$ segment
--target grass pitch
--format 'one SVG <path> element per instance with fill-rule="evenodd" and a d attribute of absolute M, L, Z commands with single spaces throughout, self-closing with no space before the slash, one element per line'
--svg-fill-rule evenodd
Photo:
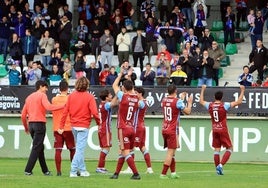
<path fill-rule="evenodd" d="M 131 174 L 120 174 L 119 179 L 115 180 L 109 179 L 113 172 L 116 166 L 116 161 L 109 161 L 105 164 L 110 173 L 104 175 L 95 173 L 97 161 L 86 161 L 87 170 L 91 173 L 90 177 L 69 178 L 70 162 L 66 160 L 63 161 L 62 166 L 62 176 L 60 177 L 56 176 L 55 166 L 53 160 L 47 160 L 48 165 L 54 176 L 44 176 L 42 173 L 38 163 L 36 165 L 33 171 L 34 175 L 30 176 L 26 176 L 23 174 L 27 159 L 6 159 L 0 158 L 0 188 L 27 188 L 31 187 L 50 188 L 58 188 L 62 187 L 67 188 L 78 188 L 82 187 L 99 188 L 159 188 L 172 188 L 176 187 L 185 188 L 208 188 L 212 187 L 237 188 L 264 188 L 268 187 L 268 164 L 246 164 L 230 163 L 224 166 L 224 175 L 222 176 L 216 175 L 214 165 L 211 163 L 184 163 L 177 161 L 176 168 L 180 178 L 175 180 L 173 179 L 163 180 L 159 178 L 162 168 L 162 162 L 153 162 L 152 166 L 155 174 L 145 174 L 146 168 L 144 162 L 138 162 L 136 163 L 141 176 L 141 180 L 130 180 Z M 125 169 L 126 165 L 122 168 Z"/>

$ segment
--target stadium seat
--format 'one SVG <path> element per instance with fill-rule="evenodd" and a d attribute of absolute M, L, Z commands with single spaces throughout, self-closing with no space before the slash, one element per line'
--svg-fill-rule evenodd
<path fill-rule="evenodd" d="M 249 25 L 247 21 L 241 21 L 238 28 L 237 27 L 237 31 L 248 31 L 249 29 Z"/>
<path fill-rule="evenodd" d="M 230 63 L 230 58 L 227 54 L 225 57 L 225 59 L 224 57 L 221 61 L 221 67 L 223 67 L 230 66 L 231 62 Z"/>
<path fill-rule="evenodd" d="M 91 62 L 95 62 L 96 60 L 95 56 L 93 55 L 86 55 L 86 68 L 88 68 L 89 67 Z"/>
<path fill-rule="evenodd" d="M 212 35 L 214 39 L 214 41 L 217 41 L 218 39 L 217 33 L 215 32 L 211 32 L 210 35 Z"/>
<path fill-rule="evenodd" d="M 6 65 L 0 64 L 0 76 L 1 78 L 6 76 L 8 73 L 5 66 Z"/>
<path fill-rule="evenodd" d="M 150 58 L 150 62 L 152 66 L 154 66 L 156 62 L 157 56 L 158 55 L 152 55 Z"/>
<path fill-rule="evenodd" d="M 2 54 L 0 54 L 0 64 L 4 64 L 4 55 Z"/>
<path fill-rule="evenodd" d="M 218 76 L 219 80 L 221 78 L 223 78 L 223 68 L 219 68 L 219 72 Z"/>
<path fill-rule="evenodd" d="M 237 45 L 236 44 L 228 43 L 226 46 L 225 51 L 226 55 L 232 55 L 237 53 L 238 52 Z"/>
<path fill-rule="evenodd" d="M 216 20 L 212 22 L 212 28 L 209 30 L 214 31 L 219 31 L 223 30 L 223 25 L 222 21 L 218 20 Z"/>
<path fill-rule="evenodd" d="M 198 85 L 198 79 L 194 80 L 192 78 L 190 86 L 193 87 L 197 87 Z"/>

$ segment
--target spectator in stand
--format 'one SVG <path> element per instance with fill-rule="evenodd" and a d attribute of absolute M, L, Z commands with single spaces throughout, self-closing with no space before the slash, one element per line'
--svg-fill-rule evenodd
<path fill-rule="evenodd" d="M 26 74 L 28 75 L 26 76 L 28 85 L 33 86 L 31 85 L 35 85 L 36 82 L 41 79 L 42 71 L 38 68 L 38 64 L 37 62 L 33 62 L 30 64 L 30 61 L 29 63 L 30 65 L 28 66 L 31 66 L 31 68 L 27 70 Z"/>
<path fill-rule="evenodd" d="M 101 61 L 103 65 L 106 64 L 108 64 L 108 66 L 111 66 L 113 55 L 114 38 L 113 37 L 110 33 L 109 27 L 104 29 L 104 34 L 101 36 L 100 40 L 101 56 Z"/>
<path fill-rule="evenodd" d="M 177 86 L 182 86 L 186 85 L 187 81 L 187 75 L 183 70 L 182 72 L 182 68 L 181 64 L 177 64 L 176 67 L 176 71 L 173 72 L 170 77 L 169 83 L 172 84 L 176 85 Z"/>
<path fill-rule="evenodd" d="M 63 5 L 64 16 L 65 14 L 67 16 L 69 21 L 72 22 L 72 20 L 73 16 L 71 11 L 69 10 L 69 6 L 67 3 Z"/>
<path fill-rule="evenodd" d="M 232 11 L 232 9 L 230 5 L 229 7 L 228 5 L 227 10 L 223 23 L 224 29 L 224 42 L 225 46 L 226 46 L 229 40 L 229 35 L 230 37 L 230 41 L 231 43 L 235 43 L 234 38 L 235 38 L 234 34 L 235 36 L 235 15 Z"/>
<path fill-rule="evenodd" d="M 172 1 L 170 0 L 159 0 L 158 7 L 159 13 L 159 17 L 161 21 L 168 21 L 170 17 Z"/>
<path fill-rule="evenodd" d="M 247 13 L 247 1 L 249 0 L 236 0 L 236 5 L 237 15 L 236 28 L 239 28 L 240 22 L 240 20 L 245 21 L 246 21 Z"/>
<path fill-rule="evenodd" d="M 70 77 L 72 76 L 72 63 L 70 59 L 70 57 L 66 57 L 64 60 L 64 64 L 63 69 L 64 73 L 63 75 L 63 79 L 67 81 L 65 82 L 68 82 Z"/>
<path fill-rule="evenodd" d="M 185 26 L 185 17 L 181 11 L 180 10 L 178 5 L 175 5 L 171 13 L 170 19 L 170 23 L 172 26 L 181 27 L 179 28 L 184 28 Z"/>
<path fill-rule="evenodd" d="M 178 63 L 180 55 L 176 52 L 175 52 L 170 62 L 170 74 L 172 74 L 175 70 L 176 72 L 176 66 Z"/>
<path fill-rule="evenodd" d="M 3 54 L 4 56 L 4 60 L 6 60 L 7 55 L 8 51 L 8 47 L 9 41 L 11 34 L 10 26 L 11 26 L 10 22 L 8 21 L 6 16 L 4 16 L 0 22 L 0 54 Z"/>
<path fill-rule="evenodd" d="M 116 17 L 120 17 L 119 18 L 122 22 L 123 18 L 123 16 L 120 9 L 118 8 L 116 8 L 113 13 L 110 17 L 110 23 L 113 24 L 116 22 Z"/>
<path fill-rule="evenodd" d="M 124 60 L 127 61 L 129 60 L 129 50 L 131 42 L 130 40 L 130 36 L 127 32 L 127 30 L 125 26 L 122 26 L 121 29 L 121 33 L 118 34 L 116 39 L 116 43 L 118 46 L 118 53 L 119 67 L 121 67 L 121 64 L 122 66 Z"/>
<path fill-rule="evenodd" d="M 154 85 L 155 75 L 155 73 L 153 69 L 152 68 L 150 63 L 147 63 L 145 67 L 145 70 L 141 72 L 140 79 L 142 81 L 142 85 L 145 86 L 151 85 L 152 86 Z"/>
<path fill-rule="evenodd" d="M 59 52 L 58 52 L 55 57 L 51 58 L 51 61 L 49 63 L 50 67 L 49 70 L 52 70 L 52 66 L 54 65 L 58 65 L 59 68 L 61 72 L 63 72 L 63 68 L 64 62 L 62 60 L 62 54 Z"/>
<path fill-rule="evenodd" d="M 70 51 L 69 50 L 70 46 L 70 42 L 72 35 L 72 25 L 70 21 L 69 21 L 67 16 L 65 14 L 61 19 L 61 24 L 58 29 L 59 37 L 59 41 L 61 49 L 63 54 L 70 55 Z"/>
<path fill-rule="evenodd" d="M 202 32 L 202 36 L 199 38 L 199 42 L 201 45 L 201 51 L 207 50 L 212 47 L 212 43 L 214 40 L 214 38 L 211 34 L 209 29 L 207 28 Z"/>
<path fill-rule="evenodd" d="M 201 49 L 198 47 L 197 46 L 193 54 L 194 61 L 193 68 L 192 66 L 193 70 L 192 79 L 197 80 L 198 78 L 198 74 L 199 68 L 198 63 L 200 59 L 203 59 L 203 55 Z"/>
<path fill-rule="evenodd" d="M 41 40 L 39 42 L 39 49 L 45 49 L 44 53 L 39 54 L 42 56 L 42 63 L 47 69 L 49 64 L 49 63 L 51 59 L 51 51 L 53 48 L 55 43 L 54 39 L 50 37 L 50 34 L 48 30 L 46 30 L 42 35 Z"/>
<path fill-rule="evenodd" d="M 124 19 L 124 23 L 126 27 L 130 26 L 130 27 L 132 26 L 127 23 L 128 22 L 130 22 L 131 25 L 131 21 L 132 22 L 131 18 L 134 13 L 135 12 L 133 8 L 132 3 L 127 0 L 123 0 L 123 1 L 119 3 L 117 8 L 118 8 L 122 11 L 122 15 Z M 132 28 L 127 28 L 127 29 L 131 29 Z"/>
<path fill-rule="evenodd" d="M 268 2 L 267 2 L 265 7 L 263 7 L 262 11 L 262 15 L 267 15 L 268 13 Z M 266 17 L 266 27 L 265 31 L 267 34 L 268 30 L 268 20 Z"/>
<path fill-rule="evenodd" d="M 199 46 L 193 47 L 192 47 L 190 42 L 186 42 L 184 46 L 184 47 L 183 51 L 184 49 L 187 50 L 189 56 L 192 57 L 193 57 L 193 55 L 196 49 L 196 47 L 197 47 Z"/>
<path fill-rule="evenodd" d="M 86 25 L 89 27 L 91 22 L 92 22 L 92 20 L 95 16 L 95 10 L 93 4 L 92 5 L 91 1 L 86 0 L 82 0 L 82 3 L 78 6 L 79 20 L 84 20 Z"/>
<path fill-rule="evenodd" d="M 25 16 L 20 13 L 22 12 L 18 12 L 17 17 L 16 17 L 11 20 L 11 31 L 14 32 L 12 31 L 13 29 L 15 33 L 17 33 L 20 38 L 26 37 L 25 36 L 26 25 Z"/>
<path fill-rule="evenodd" d="M 37 17 L 34 21 L 33 25 L 31 29 L 32 31 L 32 35 L 37 39 L 37 43 L 39 43 L 40 39 L 41 39 L 42 35 L 44 32 L 46 28 L 45 26 L 44 28 L 44 24 L 43 26 L 40 21 L 42 21 L 38 18 Z"/>
<path fill-rule="evenodd" d="M 31 28 L 32 26 L 32 21 L 33 13 L 30 9 L 30 6 L 28 2 L 26 4 L 25 2 L 24 8 L 21 10 L 22 14 L 25 18 L 25 24 L 26 28 Z"/>
<path fill-rule="evenodd" d="M 172 57 L 170 53 L 167 49 L 166 45 L 161 45 L 161 51 L 157 54 L 157 58 L 155 59 L 159 60 L 162 56 L 163 53 L 166 61 L 167 60 L 169 63 L 171 61 Z"/>
<path fill-rule="evenodd" d="M 255 10 L 254 9 L 250 9 L 249 14 L 247 16 L 247 20 L 250 28 L 249 29 L 249 34 L 253 34 L 254 36 L 255 22 L 255 18 L 256 20 L 255 14 Z"/>
<path fill-rule="evenodd" d="M 147 46 L 146 53 L 150 59 L 150 50 L 152 47 L 153 55 L 157 55 L 158 52 L 157 39 L 154 35 L 155 30 L 158 25 L 159 24 L 155 18 L 150 17 L 146 20 L 145 21 L 145 34 L 146 32 L 145 36 L 147 41 Z"/>
<path fill-rule="evenodd" d="M 146 19 L 149 17 L 154 17 L 155 15 L 156 8 L 154 0 L 144 0 L 141 5 L 140 10 L 140 11 L 143 15 L 143 18 Z"/>
<path fill-rule="evenodd" d="M 12 3 L 12 1 L 8 0 L 3 0 L 5 1 L 1 1 L 0 4 L 1 8 L 0 6 L 1 13 L 3 16 L 7 16 L 8 18 L 9 15 L 10 7 Z"/>
<path fill-rule="evenodd" d="M 184 16 L 185 16 L 186 24 L 186 28 L 193 28 L 193 24 L 192 11 L 192 3 L 195 1 L 193 0 L 180 0 L 180 4 L 181 10 Z"/>
<path fill-rule="evenodd" d="M 11 39 L 9 45 L 8 44 L 9 50 L 9 54 L 14 61 L 18 61 L 19 63 L 19 65 L 21 69 L 22 72 L 23 70 L 23 63 L 22 59 L 23 53 L 21 41 L 16 33 L 13 33 L 11 37 Z"/>
<path fill-rule="evenodd" d="M 264 80 L 263 79 L 263 75 L 265 68 L 266 70 L 268 59 L 268 53 L 267 48 L 263 46 L 263 42 L 261 40 L 257 40 L 256 45 L 256 46 L 251 52 L 249 55 L 249 62 L 250 64 L 249 73 L 252 73 L 257 70 L 258 72 L 258 79 Z"/>
<path fill-rule="evenodd" d="M 48 13 L 48 4 L 47 2 L 43 2 L 43 4 L 41 12 L 41 20 L 42 26 L 43 24 L 46 29 L 48 26 L 48 24 L 51 18 L 49 14 Z"/>
<path fill-rule="evenodd" d="M 101 86 L 105 86 L 106 84 L 106 80 L 109 74 L 110 74 L 109 65 L 108 64 L 104 64 L 104 69 L 100 72 L 99 77 L 99 82 Z"/>
<path fill-rule="evenodd" d="M 36 55 L 37 53 L 37 46 L 38 44 L 36 39 L 33 35 L 32 37 L 31 31 L 30 29 L 26 29 L 25 34 L 26 32 L 26 36 L 23 38 L 22 39 L 22 49 L 25 56 L 25 57 L 27 64 L 27 66 L 29 62 L 34 60 L 35 53 Z"/>
<path fill-rule="evenodd" d="M 12 86 L 16 86 L 21 85 L 21 72 L 17 70 L 17 63 L 12 59 L 8 59 L 6 65 L 6 70 L 8 71 L 9 85 Z"/>
<path fill-rule="evenodd" d="M 195 59 L 191 56 L 189 54 L 187 50 L 185 49 L 184 49 L 181 56 L 180 57 L 178 61 L 178 65 L 179 63 L 182 67 L 182 71 L 184 71 L 187 75 L 187 80 L 186 85 L 189 86 L 190 86 L 192 78 L 193 70 L 193 69 L 195 65 Z"/>
<path fill-rule="evenodd" d="M 104 28 L 102 24 L 101 25 L 100 21 L 98 17 L 96 17 L 95 16 L 94 21 L 90 26 L 89 28 L 89 32 L 91 35 L 91 43 L 92 53 L 96 58 L 99 54 L 100 56 L 100 49 L 101 51 L 100 44 L 100 39 L 104 32 Z"/>
<path fill-rule="evenodd" d="M 250 72 L 249 74 L 249 68 L 246 64 L 246 66 L 243 66 L 243 73 L 239 75 L 238 79 L 238 83 L 241 85 L 244 85 L 245 87 L 248 86 L 252 86 L 253 82 L 254 78 L 253 80 L 253 76 Z"/>
<path fill-rule="evenodd" d="M 206 19 L 207 13 L 207 8 L 205 4 L 199 4 L 195 3 L 193 8 L 195 17 L 194 26 L 194 32 L 198 39 L 201 37 L 203 32 L 204 32 L 205 28 L 207 25 Z"/>
<path fill-rule="evenodd" d="M 214 61 L 213 59 L 209 57 L 208 51 L 204 50 L 206 51 L 203 51 L 203 58 L 198 61 L 197 63 L 199 68 L 198 75 L 198 86 L 200 86 L 204 85 L 204 84 L 208 86 L 212 86 L 213 82 L 213 76 L 214 74 L 213 69 Z"/>
<path fill-rule="evenodd" d="M 181 31 L 171 29 L 167 29 L 167 31 L 163 33 L 164 32 L 160 32 L 160 34 L 164 41 L 165 46 L 166 44 L 167 50 L 167 51 L 171 53 L 171 54 L 175 54 L 173 53 L 177 52 L 177 46 L 178 42 L 179 44 L 181 43 L 181 39 L 182 35 Z"/>
<path fill-rule="evenodd" d="M 262 12 L 258 10 L 256 13 L 256 16 L 254 24 L 255 26 L 254 33 L 255 34 L 250 36 L 251 38 L 251 42 L 252 48 L 253 50 L 256 46 L 257 39 L 258 40 L 264 41 L 263 40 L 263 32 L 264 22 L 267 18 L 268 17 L 268 13 L 265 14 L 267 15 L 262 15 Z"/>
<path fill-rule="evenodd" d="M 266 76 L 266 77 L 263 83 L 262 82 L 262 87 L 268 87 L 268 76 Z"/>
<path fill-rule="evenodd" d="M 51 51 L 51 57 L 54 58 L 56 57 L 58 53 L 62 53 L 60 47 L 60 43 L 56 41 L 55 42 L 54 47 Z"/>
<path fill-rule="evenodd" d="M 231 2 L 231 0 L 220 0 L 220 5 L 221 19 L 223 23 L 224 23 L 227 10 L 227 7 L 229 7 Z"/>
<path fill-rule="evenodd" d="M 146 54 L 146 39 L 142 34 L 142 28 L 137 28 L 137 32 L 136 30 L 137 35 L 132 39 L 132 48 L 134 64 L 134 67 L 137 67 L 138 60 L 139 58 L 140 69 L 142 73 L 143 69 L 143 65 L 144 57 Z"/>
<path fill-rule="evenodd" d="M 215 41 L 212 42 L 212 47 L 208 49 L 209 57 L 211 57 L 214 61 L 213 69 L 214 73 L 213 80 L 214 78 L 216 86 L 220 85 L 219 84 L 219 70 L 221 66 L 221 61 L 225 58 L 226 54 L 225 54 L 224 50 L 222 50 L 219 46 L 218 48 L 218 43 Z"/>
<path fill-rule="evenodd" d="M 106 15 L 110 15 L 111 6 L 110 8 L 109 5 L 104 1 L 106 0 L 98 0 L 95 4 L 95 10 L 98 11 L 98 8 L 102 7 L 101 8 L 108 14 Z"/>
<path fill-rule="evenodd" d="M 168 81 L 169 81 L 170 71 L 170 61 L 168 61 L 165 55 L 166 54 L 162 52 L 160 56 L 159 60 L 156 61 L 154 66 L 156 67 L 156 81 L 157 85 L 167 85 Z"/>
<path fill-rule="evenodd" d="M 50 72 L 49 79 L 49 83 L 50 85 L 54 85 L 59 86 L 59 84 L 62 79 L 63 71 L 62 73 L 60 69 L 59 69 L 58 65 L 53 65 L 52 67 L 52 71 Z"/>
<path fill-rule="evenodd" d="M 143 3 L 143 0 L 137 0 L 136 7 L 136 11 L 135 12 L 137 16 L 137 20 L 139 23 L 142 19 L 141 20 L 142 16 L 141 11 L 140 11 L 142 3 Z"/>
<path fill-rule="evenodd" d="M 77 79 L 83 76 L 84 75 L 84 71 L 86 63 L 86 59 L 82 51 L 78 50 L 80 51 L 77 51 L 75 59 L 73 69 L 74 67 L 75 74 L 75 78 Z"/>
<path fill-rule="evenodd" d="M 198 46 L 198 40 L 197 36 L 194 35 L 194 30 L 191 28 L 190 28 L 184 37 L 184 39 L 185 43 L 189 42 L 192 50 L 195 50 L 195 47 Z"/>
<path fill-rule="evenodd" d="M 252 83 L 252 87 L 262 87 L 262 80 L 258 79 L 257 81 Z"/>
<path fill-rule="evenodd" d="M 112 27 L 112 35 L 115 40 L 117 39 L 118 34 L 120 34 L 123 24 L 122 20 L 118 15 L 117 17 L 116 15 L 115 20 L 111 27 Z M 114 42 L 114 55 L 117 55 L 118 53 L 118 44 L 117 46 L 116 42 Z"/>
<path fill-rule="evenodd" d="M 85 68 L 84 70 L 86 74 L 86 76 L 90 83 L 90 85 L 100 85 L 99 82 L 99 75 L 102 69 L 102 65 L 100 61 L 100 55 L 97 60 L 98 64 L 98 68 L 95 61 L 90 63 L 90 67 L 89 68 Z"/>
<path fill-rule="evenodd" d="M 55 41 L 59 41 L 59 37 L 58 28 L 60 27 L 60 23 L 59 22 L 56 18 L 52 18 L 50 22 L 49 21 L 49 25 L 48 29 L 50 33 L 50 35 Z"/>
<path fill-rule="evenodd" d="M 77 27 L 77 32 L 78 40 L 82 41 L 87 42 L 88 40 L 89 29 L 88 28 L 86 24 L 85 26 L 85 21 L 81 19 L 79 21 L 79 25 Z"/>
<path fill-rule="evenodd" d="M 110 72 L 106 79 L 106 85 L 108 86 L 109 84 L 109 86 L 113 84 L 113 83 L 117 77 L 117 72 L 115 71 L 115 67 L 113 66 L 110 67 Z"/>

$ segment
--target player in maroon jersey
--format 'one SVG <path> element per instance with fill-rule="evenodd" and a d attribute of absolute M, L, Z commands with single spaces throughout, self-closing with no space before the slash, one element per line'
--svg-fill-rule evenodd
<path fill-rule="evenodd" d="M 135 118 L 137 115 L 138 108 L 144 108 L 145 105 L 143 101 L 140 101 L 137 95 L 134 90 L 134 86 L 131 80 L 131 74 L 132 74 L 131 70 L 124 76 L 130 78 L 123 82 L 122 91 L 120 89 L 119 85 L 118 85 L 121 78 L 124 73 L 124 67 L 121 67 L 120 73 L 114 82 L 112 87 L 119 101 L 119 104 L 117 120 L 118 135 L 119 145 L 120 152 L 116 169 L 115 173 L 109 178 L 113 179 L 117 179 L 120 171 L 121 170 L 125 160 L 131 169 L 133 173 L 131 179 L 139 180 L 140 176 L 138 172 L 133 158 L 130 152 L 134 148 L 135 130 L 134 128 L 135 124 Z"/>
<path fill-rule="evenodd" d="M 202 85 L 202 87 L 200 95 L 200 104 L 204 106 L 208 111 L 211 117 L 212 125 L 212 145 L 214 148 L 214 162 L 216 169 L 217 174 L 219 175 L 223 175 L 223 165 L 225 165 L 229 159 L 232 152 L 233 147 L 232 146 L 232 142 L 230 138 L 227 123 L 227 112 L 229 109 L 241 104 L 243 99 L 245 88 L 243 85 L 240 85 L 240 94 L 238 98 L 238 100 L 231 102 L 224 102 L 222 101 L 223 93 L 222 91 L 217 91 L 214 96 L 215 98 L 214 102 L 208 102 L 204 100 L 204 94 L 206 87 L 206 85 Z M 227 149 L 226 150 L 221 160 L 220 159 L 220 155 L 221 147 L 225 147 Z"/>
<path fill-rule="evenodd" d="M 151 174 L 153 174 L 153 171 L 151 165 L 151 161 L 149 152 L 146 148 L 145 146 L 146 134 L 146 130 L 145 126 L 144 119 L 148 106 L 148 105 L 145 99 L 144 98 L 145 90 L 142 88 L 144 87 L 135 87 L 134 89 L 141 100 L 143 100 L 145 104 L 145 106 L 143 109 L 139 109 L 138 112 L 138 114 L 136 122 L 135 136 L 134 147 L 138 147 L 142 153 L 144 157 L 144 159 L 146 163 L 147 168 L 146 173 Z M 132 173 L 132 171 L 129 166 L 126 170 L 120 172 L 122 173 L 129 174 L 127 173 Z M 131 151 L 131 153 L 134 159 L 134 151 Z"/>
<path fill-rule="evenodd" d="M 99 113 L 101 121 L 101 123 L 98 129 L 98 134 L 101 150 L 99 158 L 98 166 L 96 170 L 97 173 L 107 173 L 107 169 L 105 167 L 105 159 L 108 154 L 110 150 L 110 147 L 112 147 L 112 134 L 111 132 L 112 108 L 117 105 L 117 98 L 115 97 L 113 98 L 112 94 L 106 89 L 105 89 L 100 92 L 99 98 L 100 96 L 101 101 L 99 105 Z"/>
<path fill-rule="evenodd" d="M 168 148 L 166 157 L 164 161 L 162 172 L 160 176 L 161 179 L 168 179 L 167 172 L 170 167 L 171 173 L 171 179 L 175 179 L 179 177 L 176 173 L 175 153 L 176 149 L 180 147 L 179 141 L 178 136 L 179 138 L 179 123 L 180 113 L 181 111 L 188 116 L 191 112 L 192 103 L 193 99 L 192 95 L 187 98 L 187 105 L 183 104 L 187 94 L 188 93 L 184 92 L 180 94 L 180 98 L 177 98 L 177 89 L 175 85 L 169 85 L 167 89 L 168 91 L 168 96 L 162 99 L 161 106 L 163 111 L 164 117 L 162 125 L 162 134 L 164 141 L 164 148 Z"/>

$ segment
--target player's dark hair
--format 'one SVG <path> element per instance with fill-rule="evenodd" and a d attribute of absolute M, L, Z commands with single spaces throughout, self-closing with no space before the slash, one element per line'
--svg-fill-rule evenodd
<path fill-rule="evenodd" d="M 132 90 L 134 86 L 132 81 L 130 80 L 126 80 L 122 82 L 124 83 L 123 84 L 124 88 L 128 91 Z"/>
<path fill-rule="evenodd" d="M 142 94 L 143 97 L 145 93 L 145 91 L 143 87 L 134 87 L 134 90 L 137 91 L 137 92 Z"/>
<path fill-rule="evenodd" d="M 67 91 L 68 89 L 68 82 L 64 79 L 59 83 L 59 87 L 60 91 Z"/>
<path fill-rule="evenodd" d="M 40 89 L 40 87 L 44 87 L 44 86 L 48 88 L 48 86 L 47 82 L 46 82 L 42 80 L 38 80 L 35 84 L 35 87 L 36 91 Z"/>
<path fill-rule="evenodd" d="M 221 91 L 217 91 L 215 94 L 215 99 L 218 100 L 222 100 L 223 94 L 223 92 Z"/>
<path fill-rule="evenodd" d="M 110 92 L 106 89 L 104 90 L 102 90 L 99 95 L 100 99 L 103 101 L 107 100 L 106 99 L 106 96 L 107 98 Z"/>
<path fill-rule="evenodd" d="M 177 88 L 176 87 L 174 84 L 172 84 L 168 86 L 167 90 L 169 95 L 170 95 L 176 92 Z"/>

